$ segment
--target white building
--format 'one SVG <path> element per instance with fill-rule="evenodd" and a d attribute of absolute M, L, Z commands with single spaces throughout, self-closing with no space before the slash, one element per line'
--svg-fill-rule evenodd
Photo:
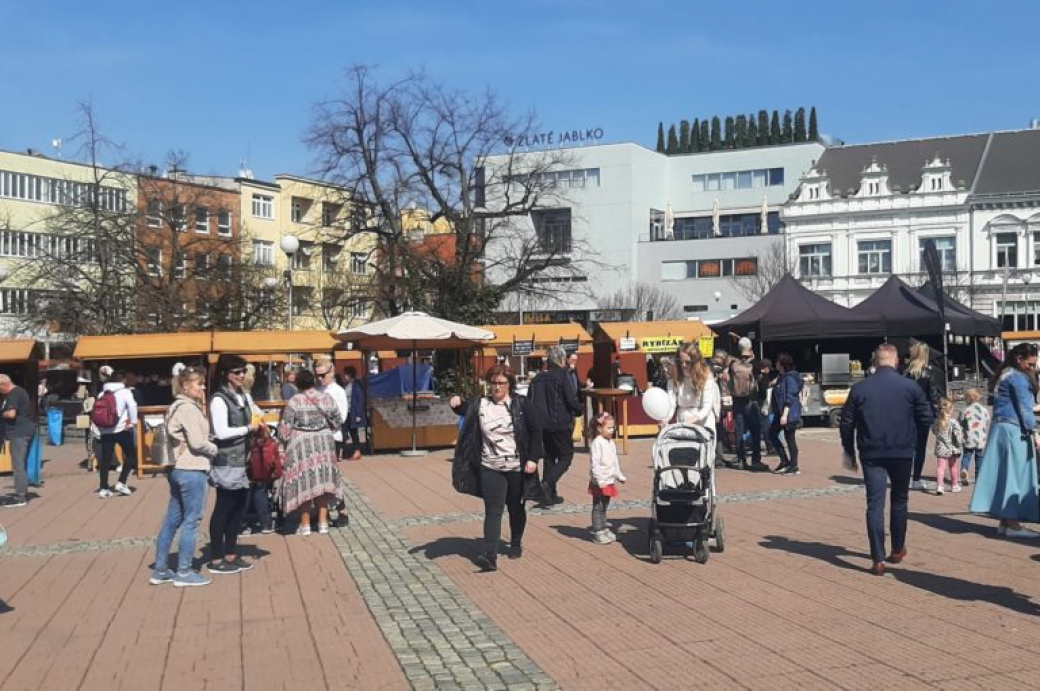
<path fill-rule="evenodd" d="M 558 204 L 532 214 L 530 229 L 542 244 L 565 248 L 583 269 L 560 284 L 556 300 L 534 305 L 513 301 L 504 305 L 505 310 L 539 311 L 561 319 L 581 319 L 596 309 L 597 299 L 635 282 L 656 285 L 675 297 L 687 316 L 710 320 L 724 319 L 748 307 L 752 301 L 734 285 L 741 275 L 757 274 L 759 257 L 781 238 L 780 208 L 797 186 L 800 178 L 824 152 L 824 145 L 813 143 L 667 156 L 632 143 L 591 146 L 564 150 L 567 169 L 554 172 Z M 489 159 L 489 167 L 504 166 L 504 157 Z M 583 290 L 574 290 L 577 282 Z"/>
<path fill-rule="evenodd" d="M 849 306 L 859 303 L 894 272 L 916 283 L 924 282 L 923 247 L 928 239 L 934 240 L 943 265 L 944 282 L 950 292 L 975 309 L 1004 318 L 1007 328 L 1039 329 L 1040 300 L 1029 284 L 1040 271 L 1040 129 L 829 148 L 802 178 L 796 194 L 783 210 L 788 256 L 797 264 L 798 276 L 823 295 Z"/>

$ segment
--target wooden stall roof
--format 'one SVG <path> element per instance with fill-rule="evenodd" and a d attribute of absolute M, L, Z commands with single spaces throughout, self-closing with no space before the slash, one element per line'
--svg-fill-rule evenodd
<path fill-rule="evenodd" d="M 699 320 L 678 320 L 674 321 L 636 322 L 602 322 L 598 324 L 595 336 L 596 342 L 611 341 L 615 342 L 622 338 L 649 338 L 675 336 L 693 341 L 700 338 L 714 335 L 711 329 Z"/>
<path fill-rule="evenodd" d="M 181 332 L 179 333 L 163 333 L 99 336 L 84 336 L 79 339 L 74 355 L 77 360 L 134 359 L 172 357 L 203 355 L 211 351 L 211 332 Z"/>
<path fill-rule="evenodd" d="M 221 353 L 250 354 L 324 353 L 331 352 L 338 342 L 329 331 L 253 331 L 243 332 L 215 331 L 212 335 L 212 346 L 210 352 Z"/>
<path fill-rule="evenodd" d="M 33 339 L 0 339 L 0 363 L 15 363 L 26 362 L 30 360 L 37 342 Z"/>
<path fill-rule="evenodd" d="M 1004 331 L 1001 336 L 1004 341 L 1040 341 L 1040 331 Z"/>
<path fill-rule="evenodd" d="M 592 337 L 579 323 L 562 324 L 499 325 L 491 326 L 485 326 L 479 327 L 492 332 L 496 335 L 493 340 L 485 342 L 485 346 L 495 348 L 511 345 L 514 340 L 530 340 L 533 334 L 536 345 L 548 345 L 557 344 L 561 339 L 568 340 L 578 339 L 579 345 L 592 343 Z"/>

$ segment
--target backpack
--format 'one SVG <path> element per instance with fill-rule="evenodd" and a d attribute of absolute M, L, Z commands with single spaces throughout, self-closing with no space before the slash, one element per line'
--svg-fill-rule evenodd
<path fill-rule="evenodd" d="M 266 425 L 261 425 L 253 439 L 249 454 L 249 462 L 247 468 L 249 479 L 255 482 L 268 482 L 282 478 L 283 468 L 282 451 L 280 446 L 267 429 Z"/>
<path fill-rule="evenodd" d="M 730 388 L 732 396 L 736 398 L 747 398 L 757 393 L 758 389 L 756 378 L 756 372 L 751 360 L 740 359 L 733 362 L 730 366 Z"/>
<path fill-rule="evenodd" d="M 105 391 L 95 402 L 89 414 L 90 421 L 99 428 L 106 429 L 113 428 L 118 424 L 120 416 L 114 390 Z"/>

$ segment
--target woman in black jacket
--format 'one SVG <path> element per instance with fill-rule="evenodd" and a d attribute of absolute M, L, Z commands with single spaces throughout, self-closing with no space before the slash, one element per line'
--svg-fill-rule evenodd
<path fill-rule="evenodd" d="M 930 404 L 934 419 L 936 413 L 939 400 L 945 396 L 945 384 L 940 374 L 930 365 L 930 348 L 925 342 L 914 342 L 909 351 L 910 357 L 904 375 L 914 380 L 922 389 Z M 926 426 L 917 430 L 916 446 L 913 467 L 911 489 L 922 490 L 928 489 L 921 478 L 927 455 L 927 445 L 930 428 Z"/>
<path fill-rule="evenodd" d="M 497 570 L 497 557 L 501 534 L 501 522 L 504 510 L 508 508 L 511 537 L 508 557 L 514 559 L 522 557 L 522 539 L 526 524 L 526 512 L 524 504 L 524 475 L 536 472 L 543 448 L 540 429 L 536 419 L 531 414 L 527 400 L 514 394 L 515 379 L 511 369 L 503 365 L 494 365 L 484 375 L 491 395 L 464 402 L 456 395 L 449 402 L 457 414 L 466 414 L 456 451 L 455 465 L 461 465 L 476 481 L 476 486 L 466 490 L 483 497 L 485 509 L 484 526 L 484 549 L 473 560 L 485 572 Z"/>

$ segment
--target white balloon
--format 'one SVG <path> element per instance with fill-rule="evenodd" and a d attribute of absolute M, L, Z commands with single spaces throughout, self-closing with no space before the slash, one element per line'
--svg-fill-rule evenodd
<path fill-rule="evenodd" d="M 651 387 L 642 395 L 642 406 L 647 415 L 652 419 L 659 421 L 666 421 L 671 411 L 671 403 L 669 394 L 663 389 L 656 387 Z"/>

